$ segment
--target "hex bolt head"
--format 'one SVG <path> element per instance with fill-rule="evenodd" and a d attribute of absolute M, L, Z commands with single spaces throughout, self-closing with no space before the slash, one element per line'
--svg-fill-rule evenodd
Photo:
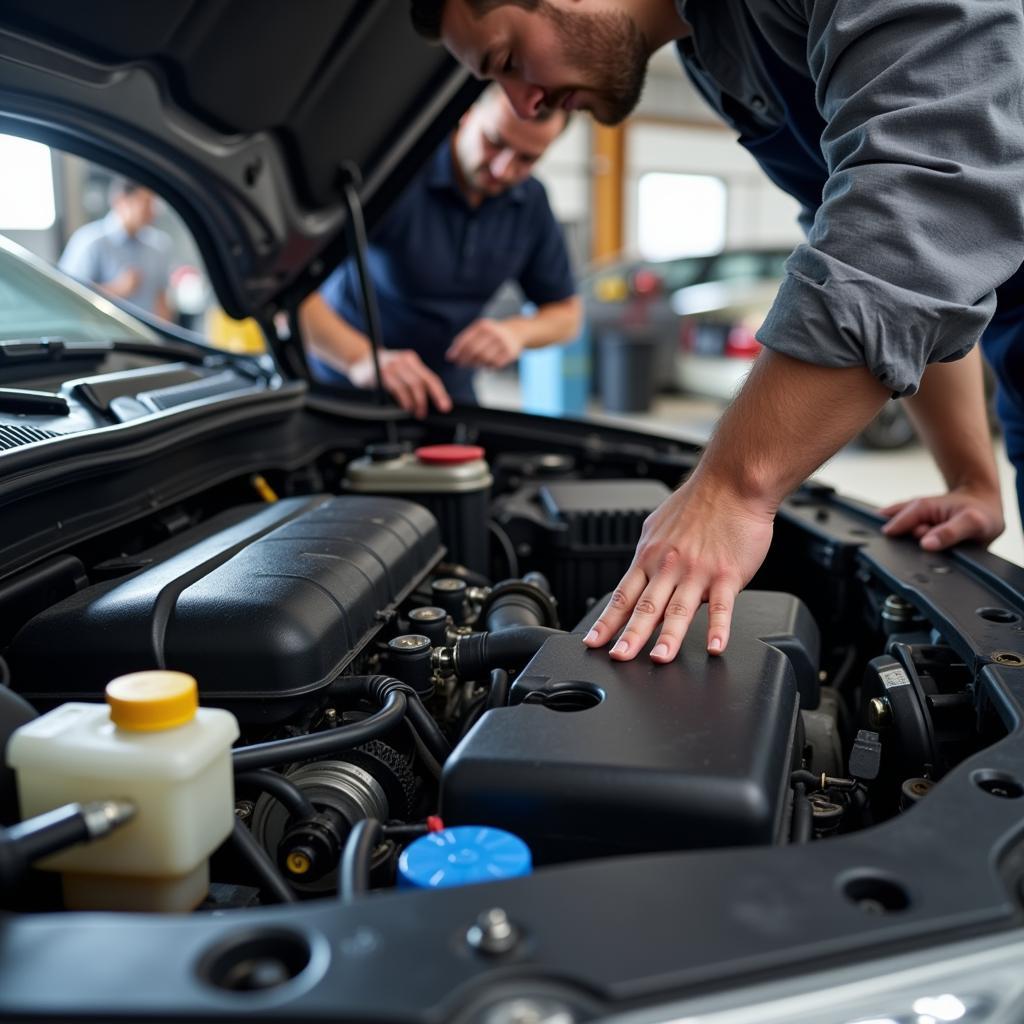
<path fill-rule="evenodd" d="M 467 932 L 466 941 L 473 949 L 487 956 L 499 956 L 510 952 L 519 944 L 521 937 L 520 931 L 509 919 L 505 911 L 500 908 L 491 908 L 481 914 Z"/>

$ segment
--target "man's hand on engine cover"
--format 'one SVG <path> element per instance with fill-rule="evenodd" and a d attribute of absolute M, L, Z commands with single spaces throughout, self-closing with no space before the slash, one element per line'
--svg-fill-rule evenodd
<path fill-rule="evenodd" d="M 736 595 L 748 583 L 766 556 L 773 535 L 774 509 L 770 503 L 748 501 L 710 482 L 698 472 L 646 520 L 632 565 L 585 642 L 591 646 L 603 646 L 628 619 L 628 623 L 611 652 L 613 659 L 630 660 L 645 644 L 661 621 L 660 637 L 650 656 L 659 663 L 674 660 L 691 621 L 703 601 L 709 604 L 708 651 L 721 654 L 728 642 L 731 617 Z"/>
<path fill-rule="evenodd" d="M 887 399 L 887 390 L 864 367 L 836 369 L 811 365 L 766 349 L 757 361 L 745 387 L 725 415 L 692 477 L 647 519 L 634 561 L 584 643 L 591 647 L 603 647 L 626 625 L 621 638 L 612 649 L 612 657 L 626 661 L 636 656 L 660 624 L 663 629 L 650 657 L 660 663 L 674 659 L 700 603 L 710 601 L 707 652 L 718 655 L 726 649 L 735 596 L 753 577 L 769 549 L 776 510 L 784 497 L 866 425 Z"/>
<path fill-rule="evenodd" d="M 866 368 L 836 369 L 811 365 L 766 349 L 757 361 L 745 387 L 725 415 L 692 477 L 646 521 L 634 561 L 584 643 L 602 648 L 626 625 L 611 654 L 622 661 L 635 657 L 661 623 L 663 629 L 650 657 L 659 663 L 674 659 L 696 610 L 705 601 L 710 602 L 707 651 L 714 655 L 725 651 L 735 596 L 756 573 L 770 546 L 775 513 L 782 499 L 861 430 L 885 403 L 888 391 Z M 930 521 L 945 521 L 939 547 L 960 539 L 990 540 L 1002 529 L 998 480 L 984 410 L 980 354 L 976 350 L 960 361 L 927 367 L 918 394 L 907 402 L 917 427 L 932 449 L 953 495 Z M 904 524 L 898 514 L 886 530 L 892 535 Z M 909 507 L 904 518 L 921 509 L 918 503 Z M 946 534 L 956 525 L 956 537 Z"/>

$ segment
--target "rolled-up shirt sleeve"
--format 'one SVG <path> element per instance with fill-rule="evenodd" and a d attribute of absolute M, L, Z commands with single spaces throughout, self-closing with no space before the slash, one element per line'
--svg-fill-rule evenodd
<path fill-rule="evenodd" d="M 913 394 L 928 363 L 960 358 L 976 343 L 995 311 L 995 290 L 1024 263 L 1024 8 L 1019 0 L 794 0 L 808 18 L 808 63 L 815 82 L 817 104 L 827 124 L 821 143 L 830 174 L 806 242 L 788 260 L 786 278 L 758 337 L 765 346 L 811 363 L 838 367 L 864 365 L 896 395 Z"/>

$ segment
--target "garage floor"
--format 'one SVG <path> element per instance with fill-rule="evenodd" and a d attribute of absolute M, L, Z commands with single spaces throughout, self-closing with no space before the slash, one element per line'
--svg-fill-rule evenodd
<path fill-rule="evenodd" d="M 918 444 L 895 452 L 873 452 L 852 444 L 838 454 L 816 474 L 816 479 L 835 487 L 844 494 L 879 505 L 916 496 L 942 492 L 942 479 L 927 451 Z M 609 415 L 594 401 L 588 411 L 589 418 L 677 434 L 684 438 L 701 442 L 707 439 L 723 406 L 716 401 L 672 395 L 657 396 L 649 414 Z M 1019 565 L 1024 565 L 1024 537 L 1016 501 L 1013 470 L 1006 458 L 1001 441 L 995 441 L 1003 488 L 1006 531 L 992 546 L 992 552 Z M 482 403 L 486 406 L 521 409 L 518 384 L 513 374 L 481 374 L 478 389 Z"/>

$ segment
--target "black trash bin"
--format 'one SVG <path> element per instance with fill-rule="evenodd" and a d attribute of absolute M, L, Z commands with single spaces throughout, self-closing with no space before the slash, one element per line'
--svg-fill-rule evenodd
<path fill-rule="evenodd" d="M 601 403 L 607 412 L 645 412 L 649 410 L 654 393 L 658 345 L 656 333 L 648 328 L 625 330 L 606 330 L 599 338 L 599 376 Z"/>

